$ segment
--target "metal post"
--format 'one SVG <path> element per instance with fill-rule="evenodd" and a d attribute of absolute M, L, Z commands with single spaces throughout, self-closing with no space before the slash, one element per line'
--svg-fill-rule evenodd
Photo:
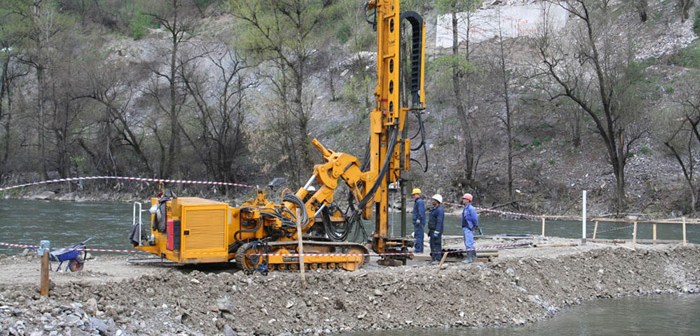
<path fill-rule="evenodd" d="M 686 217 L 682 217 L 682 222 L 683 240 L 683 244 L 685 245 L 687 244 L 686 227 Z"/>
<path fill-rule="evenodd" d="M 582 201 L 582 245 L 585 245 L 586 243 L 586 203 L 587 199 L 586 194 L 586 190 L 583 190 Z"/>
<path fill-rule="evenodd" d="M 400 180 L 399 183 L 400 187 L 399 191 L 400 193 L 401 207 L 401 214 L 400 218 L 401 222 L 401 237 L 406 237 L 407 235 L 407 224 L 406 226 L 407 221 L 406 210 L 406 193 L 405 184 L 403 180 Z"/>
<path fill-rule="evenodd" d="M 542 219 L 541 232 L 541 236 L 544 237 L 545 237 L 545 230 L 546 220 L 544 214 L 541 219 Z"/>

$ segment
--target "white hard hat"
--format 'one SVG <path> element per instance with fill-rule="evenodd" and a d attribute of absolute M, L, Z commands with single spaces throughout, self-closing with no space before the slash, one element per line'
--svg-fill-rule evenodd
<path fill-rule="evenodd" d="M 316 188 L 313 186 L 309 186 L 306 188 L 308 192 L 311 192 L 316 191 Z"/>
<path fill-rule="evenodd" d="M 439 202 L 440 203 L 442 203 L 443 200 L 441 195 L 440 194 L 436 194 L 431 198 Z"/>

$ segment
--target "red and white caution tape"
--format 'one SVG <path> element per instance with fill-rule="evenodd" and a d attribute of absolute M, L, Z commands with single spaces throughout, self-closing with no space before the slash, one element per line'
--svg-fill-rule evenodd
<path fill-rule="evenodd" d="M 115 176 L 90 176 L 88 177 L 62 178 L 22 184 L 8 187 L 0 188 L 0 191 L 3 191 L 20 188 L 37 185 L 57 183 L 78 181 L 85 180 L 98 180 L 102 179 L 123 180 L 129 181 L 150 182 L 163 183 L 186 184 L 218 185 L 232 186 L 250 188 L 255 188 L 255 186 L 237 183 L 208 181 L 184 180 L 176 180 L 152 178 L 129 177 Z"/>
<path fill-rule="evenodd" d="M 6 243 L 0 242 L 0 246 L 16 247 L 21 248 L 29 248 L 34 249 L 38 248 L 38 246 L 36 245 L 34 245 L 18 244 Z"/>
<path fill-rule="evenodd" d="M 108 249 L 86 248 L 73 248 L 73 250 L 83 250 L 91 252 L 101 252 L 124 253 L 138 253 L 142 251 L 137 250 L 112 249 Z M 17 244 L 0 242 L 0 246 L 23 248 L 36 249 L 39 247 L 37 245 Z"/>
<path fill-rule="evenodd" d="M 88 248 L 83 249 L 90 252 L 103 252 L 122 253 L 138 253 L 143 251 L 135 250 L 113 249 L 102 249 Z"/>
<path fill-rule="evenodd" d="M 536 215 L 521 213 L 506 211 L 492 209 L 477 207 L 475 207 L 477 211 L 482 212 L 487 212 L 499 214 L 499 215 L 520 218 L 539 219 L 543 217 L 540 215 Z M 463 207 L 463 205 L 461 204 L 447 202 L 443 202 L 444 205 L 459 207 Z"/>

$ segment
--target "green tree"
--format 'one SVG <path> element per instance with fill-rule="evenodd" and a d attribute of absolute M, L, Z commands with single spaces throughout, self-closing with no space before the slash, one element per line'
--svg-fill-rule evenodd
<path fill-rule="evenodd" d="M 48 143 L 47 136 L 51 133 L 47 128 L 49 120 L 46 104 L 51 98 L 46 96 L 53 82 L 52 73 L 55 59 L 54 42 L 59 35 L 72 25 L 68 19 L 59 13 L 56 7 L 57 2 L 46 0 L 7 0 L 2 7 L 5 26 L 10 30 L 13 35 L 19 37 L 13 47 L 17 49 L 18 61 L 27 65 L 33 69 L 36 80 L 36 89 L 35 110 L 36 126 L 35 130 L 36 144 L 39 160 L 38 165 L 44 178 L 48 178 L 49 165 L 48 152 Z"/>
<path fill-rule="evenodd" d="M 436 0 L 436 7 L 439 14 L 449 15 L 452 38 L 451 55 L 442 57 L 441 63 L 447 65 L 448 69 L 447 73 L 451 75 L 451 85 L 452 95 L 451 100 L 454 105 L 461 128 L 464 141 L 464 163 L 462 173 L 464 178 L 468 184 L 472 184 L 476 168 L 475 159 L 474 133 L 470 116 L 470 99 L 472 95 L 473 64 L 470 58 L 473 51 L 469 40 L 473 25 L 472 18 L 474 12 L 478 9 L 482 2 L 481 0 Z M 460 36 L 460 32 L 464 32 L 464 36 Z"/>
<path fill-rule="evenodd" d="M 327 40 L 323 38 L 324 24 L 328 22 L 333 2 L 318 0 L 295 0 L 275 1 L 253 0 L 230 0 L 230 12 L 241 22 L 241 32 L 237 45 L 245 50 L 252 57 L 265 65 L 267 69 L 264 75 L 269 81 L 271 89 L 275 96 L 275 102 L 267 107 L 270 114 L 267 119 L 268 131 L 275 135 L 271 137 L 277 140 L 274 146 L 280 159 L 278 164 L 294 183 L 301 184 L 311 170 L 313 164 L 310 140 L 310 124 L 313 113 L 312 106 L 314 98 L 308 86 L 312 69 L 311 65 L 317 52 Z"/>

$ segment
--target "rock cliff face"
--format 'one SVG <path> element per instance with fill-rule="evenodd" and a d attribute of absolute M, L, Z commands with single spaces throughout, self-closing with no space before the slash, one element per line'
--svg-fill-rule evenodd
<path fill-rule="evenodd" d="M 0 260 L 3 271 L 0 277 L 0 335 L 28 335 L 38 333 L 144 335 L 180 334 L 207 335 L 271 335 L 299 333 L 316 334 L 351 331 L 437 327 L 475 327 L 520 325 L 554 316 L 562 308 L 596 299 L 667 293 L 698 293 L 700 289 L 700 249 L 696 246 L 637 246 L 637 250 L 588 243 L 584 246 L 532 248 L 501 251 L 500 256 L 491 262 L 449 264 L 438 272 L 437 266 L 417 261 L 403 267 L 385 268 L 370 264 L 355 272 L 314 271 L 306 273 L 307 289 L 301 289 L 299 275 L 294 273 L 273 273 L 267 276 L 249 275 L 224 269 L 201 269 L 128 265 L 124 259 L 105 258 L 89 261 L 82 273 L 51 273 L 53 285 L 49 298 L 40 298 L 37 291 L 38 262 L 36 258 L 8 257 Z M 435 307 L 440 307 L 440 314 L 435 313 Z"/>
<path fill-rule="evenodd" d="M 443 133 L 432 138 L 431 171 L 421 176 L 423 184 L 432 187 L 452 199 L 456 199 L 465 191 L 474 191 L 478 196 L 475 205 L 486 208 L 497 206 L 513 211 L 534 214 L 550 213 L 575 215 L 580 213 L 582 190 L 588 191 L 588 211 L 599 216 L 613 212 L 615 179 L 601 138 L 590 121 L 581 124 L 582 135 L 580 147 L 571 144 L 571 130 L 566 121 L 577 117 L 573 114 L 556 112 L 563 106 L 549 109 L 542 107 L 527 111 L 525 101 L 537 93 L 513 88 L 514 92 L 521 94 L 520 98 L 514 99 L 517 111 L 514 115 L 515 138 L 520 145 L 515 151 L 513 168 L 515 199 L 510 199 L 507 194 L 507 162 L 503 126 L 488 124 L 489 118 L 481 118 L 477 128 L 490 130 L 475 139 L 480 155 L 474 181 L 465 181 L 458 176 L 463 162 L 459 127 L 440 127 Z M 644 66 L 644 79 L 655 87 L 642 98 L 644 102 L 635 113 L 643 116 L 645 126 L 651 126 L 632 146 L 625 171 L 628 212 L 660 217 L 678 216 L 689 213 L 690 192 L 683 178 L 680 166 L 663 145 L 663 134 L 658 117 L 676 106 L 679 100 L 680 83 L 693 80 L 696 69 L 679 66 L 675 61 L 685 48 L 695 50 L 697 37 L 693 30 L 693 20 L 684 20 L 677 1 L 645 1 L 643 21 L 641 2 L 619 2 L 609 2 L 622 8 L 609 30 L 596 32 L 629 39 L 629 45 L 619 45 L 618 49 L 633 46 L 635 60 Z M 527 68 L 539 62 L 536 56 L 526 51 L 526 47 L 537 33 L 531 29 L 553 2 L 530 0 L 484 1 L 484 6 L 472 16 L 476 30 L 471 32 L 473 39 L 470 46 L 475 55 L 499 32 L 509 39 L 508 45 L 518 49 L 516 63 Z M 557 18 L 555 26 L 561 34 L 571 34 L 573 21 L 571 14 L 563 18 L 554 10 L 548 14 Z M 446 47 L 445 35 L 450 35 L 443 18 L 437 18 L 435 46 Z M 496 114 L 503 108 L 498 104 L 473 109 L 472 116 Z M 432 99 L 429 105 L 435 115 L 448 115 L 437 111 L 451 108 Z M 494 18 L 499 16 L 507 24 L 499 29 Z M 436 90 L 428 90 L 428 97 L 434 97 Z M 483 37 L 482 31 L 492 32 Z M 462 40 L 466 34 L 459 34 Z"/>

